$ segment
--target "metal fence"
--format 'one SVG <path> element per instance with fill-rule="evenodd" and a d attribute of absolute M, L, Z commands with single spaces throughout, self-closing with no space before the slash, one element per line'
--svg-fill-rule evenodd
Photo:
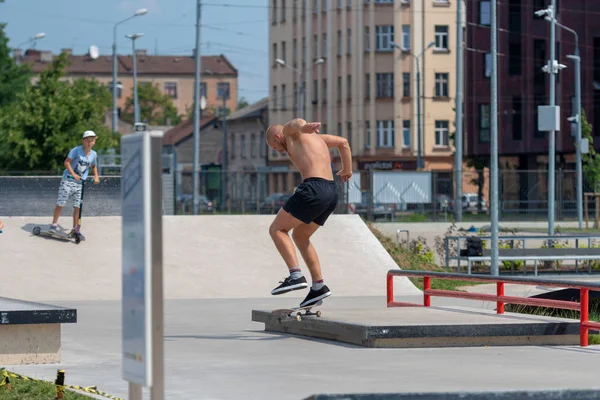
<path fill-rule="evenodd" d="M 349 182 L 343 183 L 336 177 L 340 192 L 340 202 L 336 213 L 357 213 L 369 220 L 422 221 L 453 221 L 454 201 L 454 175 L 452 171 L 367 171 L 356 171 Z M 199 213 L 275 214 L 303 179 L 298 172 L 277 172 L 231 171 L 223 175 L 218 166 L 201 170 Z M 499 176 L 499 219 L 504 220 L 547 220 L 547 171 L 502 170 Z M 51 215 L 56 199 L 59 176 L 0 176 L 0 215 Z M 163 189 L 165 193 L 165 214 L 192 214 L 192 172 L 182 168 L 172 160 L 164 160 Z M 116 164 L 102 170 L 101 185 L 88 185 L 89 189 L 86 193 L 86 215 L 120 215 L 120 169 Z M 489 220 L 489 176 L 487 170 L 483 174 L 476 171 L 463 173 L 463 220 Z M 556 175 L 555 220 L 576 220 L 576 172 L 568 170 L 557 170 Z M 591 220 L 596 215 L 595 202 L 592 198 L 588 203 Z M 594 191 L 586 185 L 583 192 Z M 224 184 L 228 190 L 221 191 Z"/>

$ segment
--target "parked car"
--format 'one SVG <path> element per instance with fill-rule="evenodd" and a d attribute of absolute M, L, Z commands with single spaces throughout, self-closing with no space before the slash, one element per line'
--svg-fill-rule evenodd
<path fill-rule="evenodd" d="M 261 203 L 260 208 L 260 214 L 276 214 L 279 210 L 285 203 L 294 193 L 273 193 L 265 198 L 265 200 Z"/>
<path fill-rule="evenodd" d="M 476 193 L 463 193 L 462 199 L 462 203 L 463 211 L 475 212 L 479 211 L 478 204 L 478 197 Z M 485 200 L 481 197 L 479 197 L 479 202 L 481 206 L 481 212 L 487 212 L 488 208 Z M 454 202 L 453 199 L 450 206 L 450 210 L 454 210 Z"/>
<path fill-rule="evenodd" d="M 208 199 L 206 195 L 199 195 L 198 198 L 199 205 L 198 210 L 200 213 L 213 212 L 214 210 L 214 206 L 213 202 Z M 182 206 L 185 211 L 193 211 L 192 205 L 193 199 L 193 194 L 181 194 L 178 199 L 178 203 Z"/>

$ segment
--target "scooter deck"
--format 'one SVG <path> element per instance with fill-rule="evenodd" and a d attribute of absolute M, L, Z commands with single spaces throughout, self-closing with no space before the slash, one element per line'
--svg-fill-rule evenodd
<path fill-rule="evenodd" d="M 41 227 L 37 226 L 33 230 L 33 234 L 37 236 L 43 236 L 52 238 L 64 241 L 74 241 L 78 243 L 76 236 L 69 234 L 71 233 L 66 233 L 62 231 L 51 231 L 48 229 L 43 230 Z M 85 240 L 85 236 L 79 233 L 79 240 L 81 241 Z"/>

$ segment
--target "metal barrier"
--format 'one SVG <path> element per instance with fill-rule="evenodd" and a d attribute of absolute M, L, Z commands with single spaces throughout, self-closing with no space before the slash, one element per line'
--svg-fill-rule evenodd
<path fill-rule="evenodd" d="M 575 240 L 575 248 L 579 248 L 579 244 L 580 240 L 587 241 L 588 248 L 592 248 L 592 240 L 596 239 L 600 240 L 600 235 L 557 235 L 553 236 L 545 235 L 512 235 L 508 236 L 499 236 L 499 240 L 511 242 L 511 246 L 514 246 L 514 242 L 521 242 L 524 249 L 528 240 L 545 240 L 549 241 L 566 240 Z M 457 261 L 457 272 L 460 272 L 461 266 L 461 260 L 468 260 L 469 257 L 460 255 L 461 242 L 471 237 L 477 237 L 483 240 L 491 240 L 491 236 L 475 235 L 451 235 L 444 237 L 445 255 L 445 267 L 450 269 L 450 261 L 453 260 Z M 450 240 L 455 240 L 457 244 L 457 254 L 452 256 L 450 254 L 450 245 L 449 244 Z M 527 261 L 522 258 L 517 258 L 518 261 Z M 577 272 L 578 270 L 578 264 L 576 263 Z"/>
<path fill-rule="evenodd" d="M 396 236 L 397 244 L 400 244 L 400 237 L 399 237 L 402 232 L 406 233 L 407 239 L 407 244 L 411 243 L 410 242 L 410 235 L 409 230 L 403 229 L 398 229 L 396 232 Z"/>
<path fill-rule="evenodd" d="M 498 261 L 524 261 L 522 262 L 530 261 L 534 261 L 534 276 L 538 276 L 538 261 L 555 261 L 572 260 L 579 261 L 600 260 L 600 255 L 569 255 L 563 256 L 559 255 L 537 256 L 504 256 L 498 255 Z M 468 265 L 466 274 L 471 275 L 472 265 L 473 262 L 491 261 L 491 256 L 475 256 L 467 258 Z M 526 268 L 523 269 L 523 274 L 526 274 Z M 589 273 L 591 273 L 591 264 L 589 267 Z M 576 272 L 580 272 L 577 269 Z"/>
<path fill-rule="evenodd" d="M 496 302 L 497 306 L 497 314 L 504 314 L 504 304 L 515 304 L 557 308 L 578 311 L 580 312 L 580 347 L 588 346 L 588 332 L 590 328 L 600 329 L 600 323 L 589 321 L 589 291 L 600 291 L 600 283 L 596 284 L 588 282 L 577 281 L 538 279 L 519 277 L 500 277 L 480 275 L 476 276 L 466 276 L 462 274 L 422 271 L 389 270 L 386 277 L 387 297 L 387 307 L 412 307 L 421 305 L 414 303 L 398 302 L 394 301 L 393 276 L 418 277 L 423 277 L 423 306 L 430 307 L 432 296 L 468 299 Z M 580 302 L 570 301 L 509 296 L 504 295 L 504 284 L 541 284 L 552 287 L 575 288 L 580 290 Z M 431 289 L 431 278 L 438 278 L 450 280 L 466 280 L 476 282 L 496 282 L 496 295 L 479 293 L 462 292 L 447 290 Z"/>

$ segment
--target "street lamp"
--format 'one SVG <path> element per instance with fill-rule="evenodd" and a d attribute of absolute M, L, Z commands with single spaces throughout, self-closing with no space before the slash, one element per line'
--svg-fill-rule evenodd
<path fill-rule="evenodd" d="M 576 31 L 554 20 L 555 24 L 561 28 L 571 33 L 575 36 L 575 55 L 567 55 L 567 58 L 572 59 L 575 65 L 575 115 L 567 119 L 576 123 L 577 128 L 576 137 L 576 163 L 577 187 L 576 191 L 577 211 L 579 229 L 583 229 L 583 205 L 582 160 L 581 148 L 582 134 L 581 90 L 581 61 L 579 47 L 578 35 Z M 545 21 L 553 22 L 552 18 L 550 16 L 546 16 Z"/>
<path fill-rule="evenodd" d="M 113 132 L 117 132 L 118 121 L 117 100 L 117 43 L 116 45 L 117 26 L 131 19 L 136 17 L 145 15 L 148 11 L 144 8 L 140 8 L 131 16 L 116 23 L 113 28 L 113 35 L 112 56 L 113 60 L 112 83 L 113 106 L 112 125 Z"/>
<path fill-rule="evenodd" d="M 136 54 L 135 44 L 135 40 L 143 36 L 143 33 L 138 33 L 134 34 L 129 34 L 124 37 L 131 39 L 132 43 L 132 53 L 133 59 L 132 57 L 133 67 L 133 77 L 134 99 L 134 123 L 140 122 L 140 115 L 138 95 L 137 79 Z"/>
<path fill-rule="evenodd" d="M 304 71 L 312 66 L 306 67 L 306 68 L 301 70 L 291 67 L 286 64 L 285 60 L 278 58 L 275 61 L 276 63 L 293 71 L 297 73 L 299 82 L 298 99 L 298 106 L 300 109 L 299 118 L 304 119 L 304 113 L 305 109 L 304 102 Z M 320 58 L 314 61 L 313 65 L 319 65 L 325 62 L 325 58 Z"/>
<path fill-rule="evenodd" d="M 26 44 L 33 43 L 33 46 L 31 47 L 35 47 L 35 43 L 39 40 L 44 38 L 47 35 L 43 32 L 40 32 L 35 35 L 22 43 L 16 46 L 14 49 L 17 49 Z M 19 64 L 19 60 L 16 58 L 15 57 L 15 61 L 18 65 Z"/>
<path fill-rule="evenodd" d="M 428 49 L 435 46 L 435 42 L 433 41 L 428 44 L 428 45 L 420 54 L 416 56 L 412 53 L 409 54 L 415 59 L 416 63 L 417 95 L 417 123 L 418 127 L 417 138 L 417 170 L 421 170 L 424 168 L 422 156 L 421 131 L 421 94 L 420 73 L 419 58 L 421 58 Z M 404 49 L 400 46 L 394 42 L 390 42 L 392 46 L 404 52 Z"/>

